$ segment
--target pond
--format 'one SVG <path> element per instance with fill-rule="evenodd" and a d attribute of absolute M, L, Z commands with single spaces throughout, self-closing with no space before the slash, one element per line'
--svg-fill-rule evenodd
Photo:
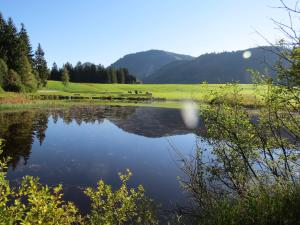
<path fill-rule="evenodd" d="M 162 204 L 164 208 L 171 208 L 175 203 L 186 204 L 186 196 L 179 184 L 178 177 L 183 175 L 180 169 L 180 158 L 177 151 L 188 156 L 194 153 L 198 137 L 201 136 L 202 128 L 201 124 L 196 129 L 188 129 L 185 125 L 181 116 L 180 110 L 144 107 L 96 106 L 82 106 L 65 109 L 35 110 L 0 113 L 0 137 L 5 139 L 4 156 L 12 157 L 9 165 L 8 178 L 14 184 L 18 184 L 23 176 L 28 175 L 37 176 L 43 184 L 53 185 L 62 184 L 64 189 L 64 199 L 72 201 L 78 206 L 83 213 L 88 212 L 88 200 L 82 191 L 89 186 L 94 187 L 99 179 L 103 179 L 107 183 L 117 188 L 119 184 L 118 173 L 128 168 L 134 173 L 129 183 L 130 187 L 135 187 L 139 184 L 143 185 L 147 191 L 147 195 Z"/>

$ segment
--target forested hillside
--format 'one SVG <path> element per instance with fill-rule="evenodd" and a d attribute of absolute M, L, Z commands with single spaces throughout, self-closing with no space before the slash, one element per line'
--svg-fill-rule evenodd
<path fill-rule="evenodd" d="M 111 65 L 111 67 L 116 68 L 128 68 L 129 72 L 133 74 L 142 81 L 153 73 L 158 69 L 167 64 L 171 62 L 185 60 L 190 60 L 194 57 L 187 55 L 178 54 L 159 50 L 150 50 L 148 51 L 144 51 L 126 55 Z"/>
<path fill-rule="evenodd" d="M 192 60 L 186 61 L 174 61 L 160 68 L 144 80 L 145 83 L 202 83 L 200 82 L 217 83 L 236 82 L 245 83 L 251 83 L 252 79 L 251 75 L 247 71 L 249 68 L 263 72 L 268 69 L 271 76 L 273 71 L 269 68 L 274 65 L 277 60 L 277 56 L 273 53 L 271 47 L 264 47 L 262 48 L 254 48 L 246 50 L 233 52 L 213 53 L 202 55 Z M 247 58 L 242 57 L 245 51 L 246 51 L 251 53 L 251 57 Z"/>

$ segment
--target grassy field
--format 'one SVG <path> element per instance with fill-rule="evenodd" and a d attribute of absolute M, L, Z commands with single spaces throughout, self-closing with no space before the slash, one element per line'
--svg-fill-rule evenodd
<path fill-rule="evenodd" d="M 225 84 L 98 84 L 76 83 L 71 83 L 67 86 L 64 86 L 61 82 L 55 81 L 48 81 L 47 87 L 41 89 L 34 93 L 27 94 L 23 93 L 0 92 L 0 110 L 26 108 L 61 107 L 82 104 L 99 104 L 122 105 L 144 105 L 156 107 L 180 108 L 182 100 L 189 100 L 189 99 L 203 103 L 210 101 L 213 97 L 212 93 L 227 94 L 233 91 L 233 87 Z M 265 87 L 259 87 L 249 84 L 239 84 L 237 86 L 243 99 L 243 103 L 248 106 L 252 106 L 258 102 L 260 98 L 259 96 L 263 93 Z M 47 95 L 48 96 L 73 96 L 78 95 L 88 99 L 75 101 L 71 100 L 42 100 L 38 97 Z M 153 97 L 154 101 L 149 101 L 144 102 L 138 101 L 130 101 L 129 97 L 141 97 L 147 93 Z M 110 97 L 117 97 L 122 96 L 122 100 L 113 99 L 105 101 L 101 100 L 91 100 L 91 96 Z M 32 95 L 38 98 L 36 100 L 32 100 Z M 155 101 L 156 100 L 165 100 L 163 101 Z"/>
<path fill-rule="evenodd" d="M 191 99 L 195 100 L 202 101 L 208 98 L 212 92 L 224 93 L 224 94 L 229 92 L 233 88 L 224 84 L 92 84 L 74 83 L 70 83 L 66 88 L 61 82 L 55 81 L 49 81 L 46 88 L 42 89 L 37 93 L 46 93 L 50 94 L 61 93 L 68 94 L 79 93 L 83 95 L 106 95 L 123 94 L 134 93 L 136 90 L 140 93 L 152 93 L 153 98 L 163 98 L 167 100 L 178 100 Z M 257 97 L 264 89 L 263 87 L 257 87 L 251 84 L 239 84 L 238 87 L 240 90 L 240 94 L 246 98 L 249 99 Z"/>

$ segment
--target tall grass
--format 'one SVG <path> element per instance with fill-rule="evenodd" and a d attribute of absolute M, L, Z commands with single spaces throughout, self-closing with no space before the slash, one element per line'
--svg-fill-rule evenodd
<path fill-rule="evenodd" d="M 218 225 L 270 225 L 295 225 L 300 224 L 300 185 L 294 187 L 270 186 L 269 190 L 265 191 L 258 189 L 254 190 L 244 197 L 232 198 L 227 196 L 217 201 L 214 206 L 199 219 L 199 225 L 212 225 L 210 224 Z"/>

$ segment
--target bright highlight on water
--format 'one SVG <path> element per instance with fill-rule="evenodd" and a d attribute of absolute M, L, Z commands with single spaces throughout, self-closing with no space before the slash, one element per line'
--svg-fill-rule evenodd
<path fill-rule="evenodd" d="M 181 114 L 184 122 L 187 127 L 187 128 L 192 129 L 196 128 L 198 126 L 199 120 L 199 113 L 198 107 L 196 103 L 192 101 L 187 101 L 183 103 L 183 106 L 181 110 Z"/>

